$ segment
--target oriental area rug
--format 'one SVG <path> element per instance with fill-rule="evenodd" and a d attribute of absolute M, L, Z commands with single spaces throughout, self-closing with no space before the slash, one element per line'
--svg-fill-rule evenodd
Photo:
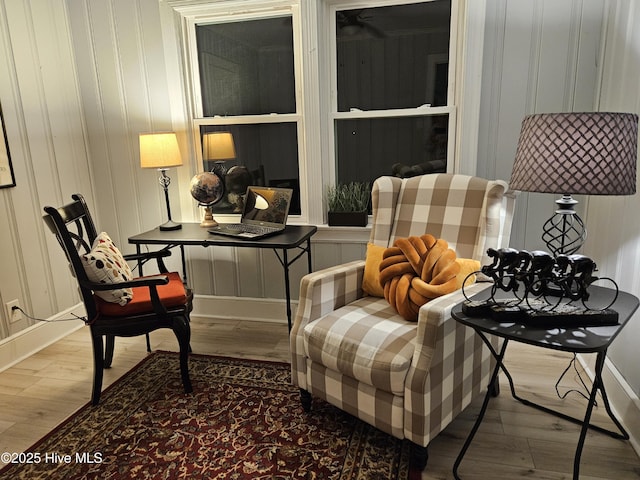
<path fill-rule="evenodd" d="M 387 435 L 322 401 L 314 399 L 312 413 L 305 413 L 300 404 L 298 389 L 290 384 L 290 368 L 288 364 L 199 355 L 191 355 L 189 363 L 194 392 L 185 395 L 180 378 L 177 354 L 155 351 L 105 391 L 98 406 L 86 405 L 23 454 L 25 462 L 9 465 L 0 471 L 0 478 L 15 479 L 228 479 L 271 479 L 398 480 L 412 478 L 419 472 L 409 472 L 410 444 Z"/>

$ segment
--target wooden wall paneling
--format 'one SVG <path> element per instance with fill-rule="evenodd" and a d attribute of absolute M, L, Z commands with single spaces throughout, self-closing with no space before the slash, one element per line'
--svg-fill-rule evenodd
<path fill-rule="evenodd" d="M 47 240 L 41 218 L 43 201 L 60 198 L 61 175 L 58 168 L 75 167 L 74 172 L 82 171 L 78 163 L 69 158 L 72 149 L 68 134 L 69 120 L 74 114 L 75 98 L 64 97 L 70 91 L 65 88 L 67 82 L 73 85 L 73 69 L 60 68 L 69 65 L 69 48 L 64 48 L 67 31 L 64 24 L 64 15 L 54 15 L 55 7 L 37 2 L 5 2 L 4 6 L 7 22 L 8 43 L 5 50 L 11 59 L 6 73 L 13 92 L 13 116 L 5 114 L 14 168 L 18 185 L 6 191 L 7 199 L 10 199 L 11 219 L 6 223 L 11 233 L 13 246 L 11 250 L 18 268 L 13 276 L 7 275 L 13 286 L 2 292 L 7 301 L 17 297 L 24 309 L 37 315 L 51 315 L 60 304 L 64 306 L 69 297 L 69 290 L 60 290 L 60 303 L 50 298 L 49 293 L 58 287 L 52 281 L 49 267 Z M 62 89 L 58 92 L 54 91 L 56 86 Z M 40 272 L 30 276 L 29 272 Z M 78 179 L 73 174 L 68 177 Z M 62 272 L 69 271 L 65 266 Z"/>
<path fill-rule="evenodd" d="M 571 107 L 575 62 L 576 57 L 572 51 L 576 46 L 576 36 L 578 32 L 575 21 L 572 15 L 572 2 L 567 1 L 559 2 L 552 0 L 544 0 L 540 18 L 540 36 L 535 39 L 537 44 L 533 46 L 537 60 L 538 69 L 535 81 L 536 96 L 533 106 L 535 113 L 566 111 Z"/>
<path fill-rule="evenodd" d="M 579 16 L 579 34 L 574 38 L 579 42 L 576 51 L 575 89 L 571 103 L 573 111 L 589 111 L 597 109 L 597 90 L 600 84 L 600 71 L 602 67 L 600 55 L 604 42 L 603 35 L 605 31 L 605 25 L 603 19 L 606 18 L 605 5 L 601 2 L 594 2 L 584 1 L 582 5 L 582 9 Z"/>
<path fill-rule="evenodd" d="M 485 14 L 483 63 L 481 84 L 483 92 L 480 96 L 477 157 L 476 162 L 476 175 L 489 179 L 496 178 L 509 179 L 512 162 L 500 169 L 500 173 L 497 173 L 496 159 L 497 141 L 499 131 L 498 114 L 502 105 L 501 88 L 500 78 L 504 63 L 506 4 L 505 0 L 496 0 L 487 4 Z"/>
<path fill-rule="evenodd" d="M 132 204 L 130 193 L 134 191 L 131 176 L 121 172 L 129 172 L 128 168 L 123 168 L 123 158 L 128 158 L 128 136 L 125 101 L 122 89 L 121 65 L 118 57 L 119 51 L 124 45 L 120 44 L 114 16 L 114 3 L 110 1 L 90 0 L 87 4 L 87 16 L 85 20 L 90 30 L 88 41 L 93 53 L 94 78 L 89 80 L 98 88 L 96 103 L 85 103 L 87 117 L 97 117 L 102 121 L 91 129 L 100 139 L 97 147 L 92 140 L 91 162 L 96 175 L 96 203 L 94 207 L 101 230 L 108 232 L 120 246 L 126 243 L 124 232 L 120 232 L 120 224 L 118 217 L 122 208 L 131 209 Z"/>
<path fill-rule="evenodd" d="M 170 170 L 172 182 L 170 189 L 171 210 L 173 218 L 178 221 L 201 221 L 193 216 L 197 209 L 189 190 L 190 180 L 195 173 L 201 171 L 201 166 L 195 166 L 196 157 L 192 154 L 186 138 L 184 128 L 172 118 L 171 94 L 169 87 L 168 72 L 165 57 L 161 19 L 157 0 L 137 0 L 138 20 L 136 33 L 140 39 L 140 61 L 144 66 L 145 81 L 144 90 L 148 107 L 149 122 L 155 129 L 176 131 L 181 149 L 183 166 Z M 157 206 L 158 201 L 156 195 L 137 195 L 139 215 L 146 215 L 147 202 L 151 201 Z M 140 172 L 137 139 L 134 134 L 141 133 L 132 128 L 135 140 L 134 152 L 132 162 L 136 171 Z M 161 197 L 160 204 L 162 215 L 166 215 L 164 204 L 164 196 L 156 179 L 156 193 L 160 190 Z M 142 115 L 142 112 L 132 112 L 130 122 L 136 122 L 138 116 Z M 123 8 L 123 13 L 126 14 L 128 8 Z"/>
<path fill-rule="evenodd" d="M 144 66 L 144 72 L 146 85 L 143 86 L 150 118 L 155 128 L 172 128 L 171 110 L 167 94 L 169 90 L 164 53 L 162 48 L 163 42 L 158 5 L 156 1 L 137 0 L 137 22 L 131 28 L 135 28 L 140 42 L 139 60 Z M 130 9 L 122 7 L 122 16 L 126 15 Z M 184 163 L 188 166 L 188 159 L 183 159 Z M 144 113 L 142 111 L 133 113 Z M 126 6 L 126 2 L 121 5 Z"/>
<path fill-rule="evenodd" d="M 294 301 L 299 298 L 300 288 L 300 281 L 302 277 L 308 273 L 307 255 L 305 254 L 290 266 L 290 277 L 291 297 Z M 298 251 L 290 250 L 289 254 L 290 261 L 294 256 L 298 254 Z M 312 269 L 314 269 L 313 260 L 313 253 L 312 256 Z M 295 307 L 293 307 L 293 311 L 295 314 Z"/>
<path fill-rule="evenodd" d="M 4 303 L 17 298 L 26 308 L 30 308 L 30 300 L 26 286 L 26 270 L 23 257 L 26 245 L 21 245 L 21 233 L 24 229 L 19 226 L 22 214 L 28 222 L 32 209 L 32 202 L 28 186 L 32 179 L 32 166 L 28 156 L 28 144 L 20 141 L 26 131 L 26 121 L 19 96 L 21 73 L 25 71 L 25 66 L 16 65 L 15 53 L 12 47 L 18 36 L 27 43 L 20 44 L 24 62 L 31 53 L 34 44 L 18 32 L 12 31 L 11 26 L 19 27 L 28 23 L 28 14 L 22 5 L 6 5 L 3 1 L 0 5 L 0 41 L 3 72 L 0 79 L 0 95 L 16 181 L 22 187 L 18 193 L 17 187 L 0 190 L 0 220 L 5 227 L 0 230 L 0 259 L 3 273 L 0 277 L 0 296 L 4 328 L 0 329 L 3 336 L 13 333 L 26 325 L 11 325 L 5 317 Z M 36 109 L 34 116 L 38 114 Z"/>
<path fill-rule="evenodd" d="M 373 44 L 369 44 L 370 48 L 370 55 L 371 61 L 369 62 L 368 75 L 369 77 L 368 82 L 371 98 L 376 99 L 380 99 L 393 88 L 393 83 L 396 73 L 395 69 L 385 68 L 385 61 L 390 52 L 385 44 L 377 39 Z"/>
<path fill-rule="evenodd" d="M 17 298 L 26 311 L 37 317 L 47 317 L 78 302 L 74 279 L 68 273 L 68 266 L 59 246 L 42 221 L 42 207 L 47 204 L 56 205 L 70 200 L 69 193 L 91 185 L 87 166 L 85 138 L 83 134 L 81 109 L 75 76 L 75 68 L 64 1 L 31 0 L 23 2 L 0 2 L 1 55 L 4 66 L 0 89 L 12 159 L 17 179 L 17 186 L 2 191 L 2 206 L 4 230 L 0 245 L 7 258 L 2 259 L 3 270 L 0 292 L 3 302 Z M 12 332 L 33 322 L 26 321 L 11 327 Z"/>
<path fill-rule="evenodd" d="M 335 243 L 318 242 L 316 240 L 313 244 L 313 267 L 314 271 L 322 270 L 333 265 L 337 265 L 341 263 L 340 259 L 341 257 L 339 249 Z"/>
<path fill-rule="evenodd" d="M 148 44 L 149 40 L 142 29 L 142 21 L 150 12 L 141 12 L 141 2 L 135 1 L 130 3 L 116 2 L 112 5 L 113 42 L 113 51 L 117 60 L 114 73 L 120 78 L 119 92 L 114 90 L 112 94 L 121 98 L 111 98 L 112 108 L 118 110 L 117 101 L 122 101 L 121 111 L 123 132 L 113 132 L 122 136 L 119 151 L 113 151 L 111 161 L 114 171 L 114 189 L 116 193 L 116 218 L 124 242 L 130 236 L 155 226 L 145 224 L 150 212 L 163 212 L 162 192 L 158 182 L 159 173 L 154 169 L 141 169 L 139 162 L 139 150 L 138 133 L 154 131 L 155 111 L 161 108 L 162 102 L 161 98 L 154 98 L 150 79 L 157 79 L 158 73 L 156 63 L 160 60 L 159 67 L 164 66 L 163 60 L 154 56 Z M 175 169 L 170 169 L 168 174 L 174 184 L 175 179 Z M 157 130 L 171 130 L 170 125 Z M 159 218 L 156 223 L 162 223 L 164 219 Z M 103 54 L 110 55 L 107 49 Z"/>
<path fill-rule="evenodd" d="M 212 252 L 213 248 L 205 248 L 198 246 L 193 246 L 189 247 L 185 247 L 185 254 L 187 259 L 187 272 L 189 285 L 194 289 L 194 293 L 202 295 L 214 295 L 215 291 L 213 265 Z M 173 256 L 179 257 L 179 249 L 174 249 Z"/>
<path fill-rule="evenodd" d="M 238 248 L 236 251 L 237 277 L 238 294 L 245 297 L 261 298 L 263 295 L 265 282 L 272 281 L 271 277 L 271 272 L 265 272 L 263 269 L 263 256 L 273 254 L 267 250 L 248 248 Z"/>
<path fill-rule="evenodd" d="M 33 158 L 36 168 L 36 183 L 42 178 L 44 185 L 38 185 L 38 192 L 47 192 L 47 185 L 53 188 L 52 177 L 64 196 L 63 201 L 70 201 L 69 192 L 74 192 L 80 189 L 91 192 L 91 177 L 87 161 L 86 146 L 79 91 L 75 76 L 76 71 L 66 10 L 62 2 L 52 2 L 45 0 L 31 0 L 31 7 L 33 26 L 33 35 L 38 53 L 38 58 L 41 74 L 43 101 L 47 106 L 46 128 L 51 131 L 42 142 L 50 144 L 51 154 L 52 178 L 40 174 L 40 164 L 45 158 Z"/>
<path fill-rule="evenodd" d="M 597 263 L 600 276 L 613 277 L 621 289 L 640 295 L 640 279 L 634 267 L 640 260 L 640 224 L 626 212 L 635 212 L 640 206 L 640 198 L 637 194 L 632 196 L 616 197 L 589 197 L 586 219 L 589 236 L 585 245 L 584 253 L 592 257 Z M 609 12 L 604 49 L 604 59 L 599 104 L 599 111 L 619 111 L 640 113 L 640 90 L 637 83 L 640 73 L 640 33 L 636 27 L 640 21 L 640 9 L 635 1 L 625 0 L 616 3 L 614 8 Z M 609 358 L 636 395 L 640 397 L 640 371 L 637 367 L 637 341 L 640 336 L 640 325 L 636 315 L 625 328 L 624 335 L 619 336 L 609 350 Z"/>
<path fill-rule="evenodd" d="M 101 25 L 107 24 L 111 16 L 104 12 L 99 21 L 94 20 L 96 6 L 94 2 L 71 2 L 67 0 L 74 52 L 77 66 L 77 77 L 80 88 L 82 104 L 87 133 L 89 164 L 94 180 L 94 190 L 90 204 L 96 222 L 102 230 L 107 231 L 120 246 L 124 246 L 119 233 L 114 226 L 115 199 L 113 191 L 110 187 L 112 176 L 110 162 L 110 143 L 106 130 L 107 120 L 103 114 L 104 104 L 110 102 L 104 90 L 107 79 L 100 76 L 97 67 L 98 55 L 106 49 L 111 50 L 111 36 L 107 35 L 101 46 L 95 45 L 95 37 L 108 30 L 96 30 L 94 23 Z M 102 2 L 105 6 L 108 2 Z"/>
<path fill-rule="evenodd" d="M 595 84 L 594 78 L 599 45 L 592 31 L 599 31 L 598 10 L 602 8 L 603 2 L 590 2 L 588 8 L 583 8 L 583 1 L 573 0 L 562 2 L 547 1 L 523 4 L 506 3 L 492 4 L 487 11 L 488 26 L 485 41 L 485 75 L 488 98 L 482 105 L 481 132 L 486 133 L 487 139 L 480 143 L 483 172 L 509 181 L 522 120 L 526 114 L 570 110 L 578 106 L 585 108 L 593 104 Z M 553 194 L 520 194 L 517 202 L 511 244 L 517 248 L 546 248 L 540 238 L 544 221 L 553 214 L 555 207 Z"/>
<path fill-rule="evenodd" d="M 345 263 L 349 262 L 353 260 L 364 260 L 366 256 L 366 243 L 345 243 L 341 245 L 341 263 Z"/>
<path fill-rule="evenodd" d="M 237 271 L 238 266 L 236 263 L 236 249 L 232 247 L 215 247 L 209 249 L 213 260 L 213 274 L 215 279 L 214 283 L 215 289 L 215 295 L 230 296 L 234 296 L 238 294 Z"/>
<path fill-rule="evenodd" d="M 488 163 L 493 163 L 496 177 L 509 180 L 514 159 L 522 118 L 531 107 L 528 103 L 532 95 L 533 83 L 531 79 L 531 56 L 532 44 L 536 30 L 536 13 L 535 4 L 528 3 L 515 8 L 505 3 L 504 8 L 494 12 L 499 16 L 495 21 L 501 28 L 494 40 L 502 47 L 500 65 L 508 66 L 492 77 L 495 86 L 498 108 L 492 111 L 492 118 L 487 118 L 486 123 L 497 125 L 492 133 Z M 529 211 L 527 207 L 529 197 L 525 194 L 518 197 L 513 224 L 511 245 L 517 248 L 524 248 L 525 239 L 532 237 L 528 234 L 531 225 L 527 215 Z M 493 48 L 487 39 L 486 52 Z"/>
<path fill-rule="evenodd" d="M 274 252 L 265 250 L 262 256 L 262 260 L 263 264 L 262 269 L 264 276 L 263 285 L 264 283 L 263 298 L 277 298 L 281 299 L 285 297 L 285 293 L 282 267 Z"/>
<path fill-rule="evenodd" d="M 14 299 L 18 299 L 24 308 L 29 308 L 26 302 L 30 299 L 24 296 L 22 287 L 24 283 L 22 278 L 24 270 L 18 248 L 15 228 L 2 228 L 0 234 L 0 246 L 2 246 L 2 254 L 0 254 L 3 273 L 0 277 L 0 307 L 2 310 L 0 314 L 2 321 L 3 327 L 0 327 L 0 339 L 13 334 L 22 329 L 30 325 L 25 319 L 23 322 L 11 324 L 9 320 L 5 315 L 4 304 Z M 15 218 L 7 195 L 1 194 L 0 205 L 0 221 L 4 225 L 8 225 L 12 227 L 15 225 Z"/>
<path fill-rule="evenodd" d="M 334 242 L 326 240 L 313 242 L 313 270 L 315 271 L 349 262 L 353 260 L 364 259 L 366 252 L 366 241 L 362 242 Z"/>
<path fill-rule="evenodd" d="M 142 171 L 139 166 L 137 130 L 144 124 L 152 125 L 148 97 L 153 84 L 150 80 L 156 77 L 147 75 L 148 64 L 143 49 L 138 3 L 108 2 L 94 2 L 90 8 L 91 18 L 94 34 L 93 42 L 96 49 L 96 70 L 103 100 L 99 114 L 104 117 L 105 134 L 108 139 L 108 161 L 110 165 L 110 182 L 97 195 L 104 194 L 113 199 L 113 211 L 106 211 L 101 220 L 104 229 L 115 229 L 118 233 L 121 244 L 125 244 L 127 237 L 136 232 L 140 223 L 140 216 L 156 211 L 163 212 L 164 205 L 162 191 L 157 185 L 158 173 L 154 169 Z M 149 182 L 156 178 L 156 186 L 148 190 L 158 200 L 156 206 L 152 203 L 143 213 L 138 210 L 139 199 L 144 197 L 144 193 L 138 191 L 136 179 L 140 175 L 150 177 Z M 142 104 L 133 98 L 146 99 Z M 159 130 L 171 129 L 164 124 Z M 164 221 L 161 216 L 158 223 Z"/>

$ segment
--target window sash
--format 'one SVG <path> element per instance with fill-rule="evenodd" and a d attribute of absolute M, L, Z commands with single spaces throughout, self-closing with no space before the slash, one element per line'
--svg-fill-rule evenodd
<path fill-rule="evenodd" d="M 330 156 L 330 161 L 326 168 L 329 173 L 329 184 L 334 183 L 337 179 L 337 165 L 339 160 L 336 156 L 337 146 L 336 122 L 340 120 L 355 119 L 428 116 L 435 115 L 448 115 L 447 166 L 447 172 L 452 173 L 457 170 L 455 149 L 457 144 L 457 113 L 455 101 L 456 97 L 456 61 L 458 53 L 457 48 L 458 0 L 451 0 L 451 8 L 449 42 L 447 98 L 447 105 L 435 107 L 419 106 L 412 108 L 402 108 L 379 110 L 359 110 L 339 111 L 338 106 L 338 68 L 336 28 L 336 12 L 352 8 L 370 8 L 415 3 L 426 3 L 420 0 L 393 0 L 389 1 L 381 0 L 372 0 L 357 3 L 340 0 L 327 0 L 324 14 L 328 21 L 329 25 L 325 32 L 329 41 L 330 47 L 325 58 L 328 66 L 329 76 L 324 80 L 330 83 L 329 93 L 328 132 L 328 141 Z"/>

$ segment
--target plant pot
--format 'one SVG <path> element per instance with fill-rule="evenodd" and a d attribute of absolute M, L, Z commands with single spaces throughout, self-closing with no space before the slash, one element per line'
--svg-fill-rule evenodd
<path fill-rule="evenodd" d="M 360 212 L 328 212 L 328 222 L 329 226 L 354 226 L 365 227 L 368 223 L 368 215 L 367 211 L 362 211 Z"/>

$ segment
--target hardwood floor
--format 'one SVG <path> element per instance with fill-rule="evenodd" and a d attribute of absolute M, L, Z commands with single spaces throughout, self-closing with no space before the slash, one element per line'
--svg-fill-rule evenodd
<path fill-rule="evenodd" d="M 92 373 L 91 348 L 87 329 L 83 328 L 0 374 L 0 452 L 19 452 L 29 447 L 68 416 L 89 401 Z M 579 433 L 578 426 L 522 405 L 511 398 L 507 385 L 503 383 L 501 396 L 491 400 L 486 417 L 458 472 L 464 480 L 513 479 L 559 480 L 571 478 L 575 448 Z M 286 325 L 256 322 L 215 321 L 192 318 L 192 348 L 193 352 L 260 359 L 288 361 L 289 353 Z M 579 417 L 583 415 L 586 401 L 576 394 L 571 394 L 563 401 L 557 396 L 554 385 L 572 357 L 567 354 L 512 343 L 507 355 L 507 363 L 516 381 L 520 393 L 536 401 Z M 596 432 L 589 432 L 582 458 L 580 478 L 586 480 L 613 480 L 640 479 L 640 460 L 628 442 L 614 439 Z M 429 462 L 422 476 L 423 480 L 453 479 L 452 466 L 482 403 L 478 400 L 457 417 L 429 446 Z M 103 388 L 116 380 L 146 355 L 144 336 L 130 339 L 117 339 L 113 368 L 105 371 Z M 170 331 L 157 331 L 151 337 L 153 349 L 176 350 L 176 342 Z M 570 373 L 561 384 L 561 391 L 580 388 L 576 373 Z M 596 423 L 612 428 L 601 405 L 593 412 Z"/>

